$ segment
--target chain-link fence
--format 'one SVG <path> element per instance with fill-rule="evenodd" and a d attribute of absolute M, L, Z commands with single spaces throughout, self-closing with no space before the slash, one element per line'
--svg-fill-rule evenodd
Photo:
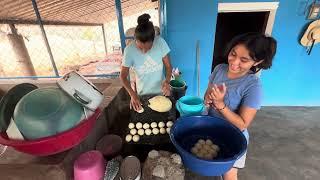
<path fill-rule="evenodd" d="M 41 78 L 48 78 L 61 76 L 72 70 L 78 70 L 81 74 L 95 77 L 113 77 L 119 74 L 122 56 L 118 22 L 116 11 L 115 0 L 94 0 L 90 1 L 72 0 L 25 0 L 15 1 L 5 0 L 0 2 L 0 79 L 28 78 L 32 77 Z M 159 26 L 158 2 L 149 0 L 122 0 L 121 3 L 123 22 L 123 28 L 127 35 L 131 35 L 129 31 L 137 25 L 137 17 L 143 13 L 147 13 L 151 15 L 151 19 L 155 26 Z M 38 20 L 37 11 L 41 17 L 41 25 Z"/>

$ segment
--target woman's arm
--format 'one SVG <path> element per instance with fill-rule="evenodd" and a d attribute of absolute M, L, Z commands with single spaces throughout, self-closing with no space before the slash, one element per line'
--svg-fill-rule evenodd
<path fill-rule="evenodd" d="M 212 92 L 210 95 L 216 109 L 217 110 L 223 115 L 225 119 L 237 127 L 241 130 L 248 128 L 255 116 L 257 111 L 256 109 L 245 106 L 241 106 L 239 110 L 238 114 L 234 112 L 229 109 L 224 102 L 224 98 L 226 91 L 227 88 L 224 83 L 223 86 L 218 88 L 216 84 L 212 88 Z"/>
<path fill-rule="evenodd" d="M 242 131 L 247 128 L 248 128 L 255 116 L 257 111 L 256 109 L 244 106 L 241 106 L 239 110 L 238 114 L 231 111 L 224 103 L 216 106 L 217 110 L 224 116 L 224 118 L 237 127 Z M 226 108 L 223 108 L 224 107 Z"/>
<path fill-rule="evenodd" d="M 121 66 L 120 79 L 125 89 L 126 89 L 130 96 L 132 96 L 134 93 L 135 95 L 135 93 L 131 87 L 129 80 L 127 78 L 129 74 L 129 67 Z"/>
<path fill-rule="evenodd" d="M 131 99 L 130 103 L 133 108 L 135 111 L 139 111 L 142 107 L 141 108 L 141 103 L 137 94 L 131 87 L 129 80 L 127 79 L 129 72 L 129 67 L 121 66 L 120 79 L 124 87 L 130 95 Z"/>
<path fill-rule="evenodd" d="M 213 102 L 212 98 L 210 96 L 211 90 L 211 86 L 209 82 L 208 87 L 205 93 L 204 98 L 204 102 L 206 106 L 211 106 Z"/>
<path fill-rule="evenodd" d="M 164 66 L 165 66 L 166 75 L 165 79 L 162 83 L 162 89 L 163 95 L 168 96 L 171 94 L 170 86 L 169 84 L 171 77 L 172 71 L 172 67 L 170 61 L 170 59 L 168 55 L 167 55 L 162 58 Z"/>
<path fill-rule="evenodd" d="M 172 68 L 169 56 L 167 55 L 162 58 L 164 66 L 165 66 L 166 74 L 166 78 L 165 78 L 168 83 L 170 82 L 172 72 Z"/>

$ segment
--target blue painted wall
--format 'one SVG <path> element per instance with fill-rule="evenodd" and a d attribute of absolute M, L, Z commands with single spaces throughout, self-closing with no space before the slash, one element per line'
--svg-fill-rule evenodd
<path fill-rule="evenodd" d="M 299 44 L 300 34 L 304 27 L 310 23 L 305 17 L 303 13 L 307 0 L 279 0 L 280 4 L 277 13 L 272 35 L 278 40 L 278 50 L 271 69 L 262 72 L 261 79 L 263 83 L 264 95 L 263 105 L 290 106 L 320 106 L 320 44 L 315 46 L 310 56 L 306 55 L 305 48 Z M 247 1 L 235 0 L 201 0 L 197 1 L 193 0 L 166 0 L 167 19 L 166 30 L 166 39 L 169 45 L 172 50 L 170 54 L 173 66 L 180 68 L 189 86 L 188 94 L 197 95 L 196 64 L 196 43 L 198 39 L 200 43 L 200 83 L 201 97 L 204 94 L 210 73 L 214 46 L 214 39 L 217 14 L 217 8 L 218 2 L 258 2 L 251 0 Z M 258 1 L 261 2 L 273 2 L 271 1 Z"/>

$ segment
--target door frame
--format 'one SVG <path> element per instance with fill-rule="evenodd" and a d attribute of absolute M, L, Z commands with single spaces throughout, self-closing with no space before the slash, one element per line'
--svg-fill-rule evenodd
<path fill-rule="evenodd" d="M 237 12 L 255 12 L 268 11 L 270 12 L 269 15 L 266 27 L 265 34 L 267 35 L 271 35 L 275 19 L 276 12 L 279 5 L 279 2 L 245 2 L 241 3 L 218 3 L 218 13 Z"/>

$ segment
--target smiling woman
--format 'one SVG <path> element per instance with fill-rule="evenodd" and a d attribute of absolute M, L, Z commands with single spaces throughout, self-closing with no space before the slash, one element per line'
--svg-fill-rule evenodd
<path fill-rule="evenodd" d="M 210 77 L 208 88 L 205 95 L 205 102 L 209 109 L 209 115 L 222 118 L 231 123 L 240 129 L 249 143 L 249 135 L 247 129 L 256 115 L 256 111 L 260 109 L 262 98 L 262 89 L 260 79 L 254 74 L 262 69 L 267 69 L 271 67 L 273 58 L 276 52 L 277 40 L 259 33 L 247 33 L 236 37 L 231 41 L 227 49 L 225 57 L 226 57 L 228 64 L 221 64 L 216 66 Z M 237 175 L 237 168 L 244 168 L 245 165 L 246 153 L 236 161 L 232 169 L 224 175 L 224 180 L 236 179 Z"/>
<path fill-rule="evenodd" d="M 273 38 L 263 35 L 259 36 L 259 33 L 249 33 L 247 34 L 241 35 L 234 38 L 230 43 L 227 49 L 226 54 L 228 60 L 228 64 L 233 66 L 237 65 L 238 66 L 243 65 L 245 69 L 245 72 L 249 72 L 251 70 L 255 73 L 262 69 L 269 69 L 272 65 L 272 60 L 276 52 L 276 42 Z M 238 65 L 237 59 L 241 60 Z"/>

